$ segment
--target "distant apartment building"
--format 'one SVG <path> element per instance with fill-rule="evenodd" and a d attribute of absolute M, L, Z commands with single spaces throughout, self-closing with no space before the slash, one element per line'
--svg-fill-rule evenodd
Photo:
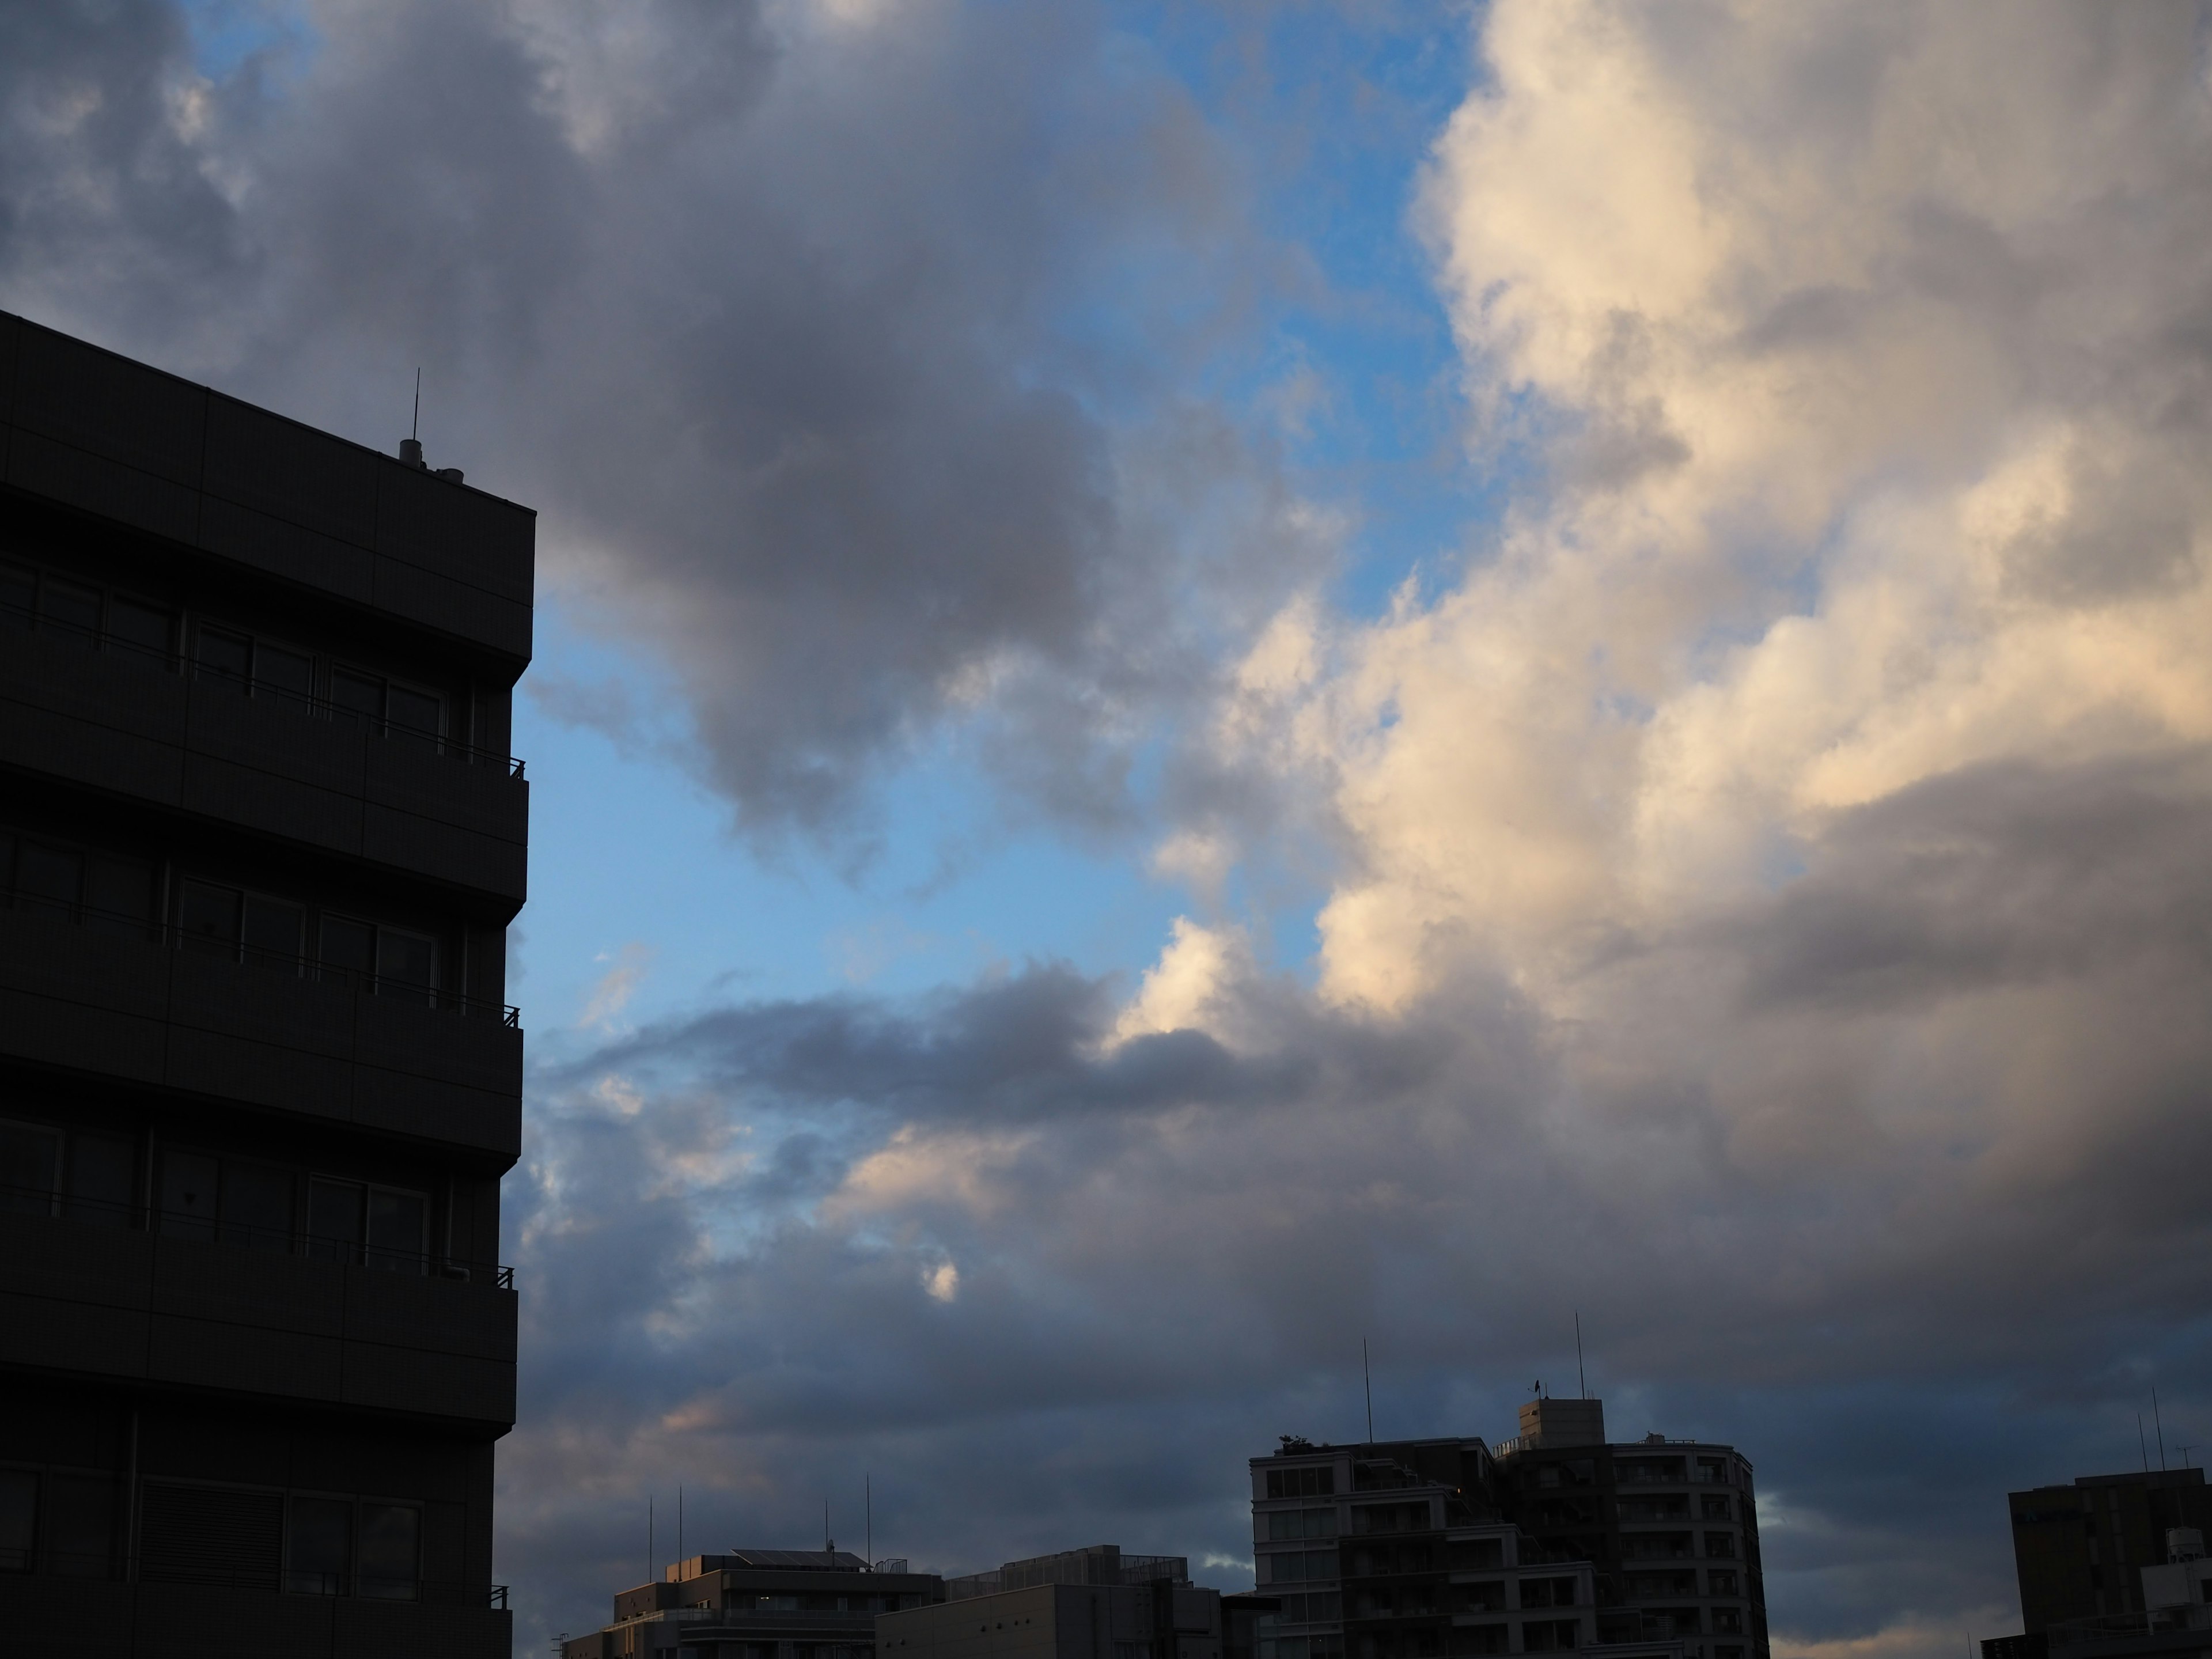
<path fill-rule="evenodd" d="M 1278 1453 L 1250 1462 L 1257 1589 L 1283 1601 L 1278 1620 L 1261 1638 L 1259 1659 L 1442 1659 L 1604 1648 L 1620 1656 L 1674 1654 L 1683 1659 L 1767 1659 L 1750 1465 L 1727 1446 L 1667 1441 L 1607 1445 L 1600 1402 L 1536 1401 L 1522 1410 L 1521 1436 L 1494 1448 L 1478 1439 L 1447 1438 L 1333 1447 L 1288 1438 Z"/>
<path fill-rule="evenodd" d="M 1123 1554 L 1116 1546 L 1100 1545 L 1007 1563 L 998 1569 L 946 1581 L 944 1602 L 883 1614 L 877 1621 L 878 1659 L 1229 1659 L 1231 1641 L 1240 1632 L 1249 1645 L 1260 1613 L 1273 1610 L 1270 1598 L 1231 1597 L 1190 1583 L 1187 1558 Z"/>
<path fill-rule="evenodd" d="M 662 1578 L 621 1592 L 614 1597 L 612 1622 L 597 1632 L 563 1641 L 562 1659 L 873 1659 L 878 1616 L 943 1601 L 945 1584 L 938 1575 L 910 1572 L 901 1559 L 872 1564 L 850 1552 L 745 1549 L 690 1557 L 665 1567 Z"/>
<path fill-rule="evenodd" d="M 1770 1659 L 1753 1464 L 1730 1444 L 1650 1436 L 1638 1442 L 1607 1443 L 1600 1401 L 1538 1399 L 1521 1407 L 1519 1436 L 1496 1447 L 1498 1489 L 1504 1510 L 1536 1538 L 1548 1559 L 1583 1559 L 1592 1563 L 1598 1595 L 1595 1639 L 1601 1644 L 1678 1640 L 1691 1659 Z"/>
<path fill-rule="evenodd" d="M 2078 1478 L 2071 1486 L 2046 1486 L 2008 1494 L 2024 1626 L 2023 1633 L 1983 1641 L 1984 1659 L 2187 1659 L 2212 1649 L 2212 1565 L 2205 1560 L 2203 1542 L 2212 1495 L 2197 1468 Z"/>
<path fill-rule="evenodd" d="M 2167 1561 L 2166 1533 L 2172 1528 L 2212 1529 L 2212 1495 L 2198 1468 L 2080 1477 L 2069 1485 L 2039 1487 L 2007 1495 L 2025 1633 L 2034 1635 L 2060 1623 L 2101 1616 L 2144 1612 L 2141 1569 Z"/>
<path fill-rule="evenodd" d="M 0 314 L 0 1625 L 23 1651 L 114 1656 L 506 1655 L 511 1624 L 491 1577 L 494 1446 L 514 1420 L 516 1297 L 498 1255 L 500 1179 L 519 1155 L 522 1032 L 504 999 L 507 927 L 525 898 L 528 789 L 509 754 L 511 690 L 531 656 L 534 514 L 406 458 L 397 460 L 6 314 Z"/>

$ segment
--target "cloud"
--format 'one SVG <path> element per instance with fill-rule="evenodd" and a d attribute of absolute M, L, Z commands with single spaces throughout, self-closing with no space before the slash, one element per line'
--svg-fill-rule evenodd
<path fill-rule="evenodd" d="M 1335 615 L 1305 586 L 1223 653 L 1208 762 L 1159 858 L 1220 880 L 1220 850 L 1319 830 L 1334 855 L 1311 989 L 1261 974 L 1228 930 L 1182 920 L 1133 995 L 1053 964 L 920 1001 L 763 1005 L 642 1033 L 593 1061 L 716 1092 L 784 1126 L 781 1209 L 688 1285 L 780 1343 L 781 1369 L 729 1376 L 722 1345 L 685 1356 L 725 1443 L 781 1470 L 815 1459 L 848 1427 L 926 1482 L 988 1443 L 1083 1526 L 1121 1514 L 1085 1451 L 1109 1445 L 1194 1553 L 1242 1559 L 1236 1462 L 1282 1431 L 1355 1432 L 1355 1339 L 1380 1336 L 1385 1433 L 1504 1426 L 1521 1378 L 1564 1364 L 1579 1311 L 1619 1429 L 1725 1434 L 1752 1452 L 1774 1524 L 1768 1586 L 1788 1650 L 1940 1655 L 2011 1606 L 2001 1492 L 2131 1460 L 2114 1427 L 2153 1375 L 2175 1389 L 2207 1352 L 2203 1164 L 2212 804 L 2203 468 L 2212 257 L 2191 231 L 2209 188 L 2199 23 L 2185 11 L 1502 5 L 1486 14 L 1478 85 L 1438 142 L 1420 209 L 1464 358 L 1472 447 L 1526 468 L 1498 532 L 1373 619 Z M 1002 1536 L 1023 1535 L 1034 1500 L 992 1486 Z M 1184 1509 L 1169 1470 L 1197 1463 L 1217 1496 Z M 957 1301 L 926 1289 L 955 1260 Z M 1146 1433 L 1170 1401 L 1173 1446 Z"/>
<path fill-rule="evenodd" d="M 579 1028 L 605 1033 L 614 1030 L 620 1017 L 643 981 L 655 952 L 651 946 L 635 941 L 624 945 L 611 958 L 611 964 L 592 988 L 576 1022 Z M 597 960 L 610 961 L 604 952 Z"/>
<path fill-rule="evenodd" d="M 217 81 L 199 71 L 179 10 L 143 0 L 106 15 L 19 5 L 1 15 L 12 88 L 0 150 L 0 301 L 388 447 L 405 416 L 410 370 L 424 366 L 424 438 L 434 458 L 541 510 L 541 573 L 571 619 L 650 658 L 684 707 L 685 753 L 752 831 L 849 836 L 866 819 L 872 780 L 950 727 L 981 764 L 1050 816 L 1087 825 L 1127 819 L 1129 750 L 1211 684 L 1212 653 L 1332 556 L 1334 532 L 1304 513 L 1271 451 L 1164 371 L 1245 337 L 1252 292 L 1288 280 L 1289 264 L 1246 214 L 1235 157 L 1157 62 L 1117 45 L 1089 6 L 768 5 L 659 0 L 614 12 L 568 0 L 476 7 L 304 2 L 304 21 Z M 553 684 L 544 709 L 643 742 L 637 718 L 601 689 Z M 1194 529 L 1230 517 L 1239 538 Z"/>
<path fill-rule="evenodd" d="M 1778 1632 L 1789 1651 L 1936 1656 L 2011 1598 L 2001 1492 L 2127 1462 L 2126 1415 L 2148 1382 L 2202 1425 L 2206 1343 L 2212 799 L 2205 441 L 2212 409 L 2212 186 L 2202 13 L 2185 8 L 1493 4 L 1418 210 L 1461 355 L 1470 459 L 1510 498 L 1499 520 L 1370 617 L 1334 609 L 1320 576 L 1346 533 L 1227 412 L 1164 369 L 1273 276 L 1235 169 L 1176 87 L 1082 8 L 569 9 L 317 8 L 311 36 L 208 82 L 167 9 L 9 11 L 0 277 L 13 299 L 355 430 L 397 430 L 374 369 L 435 364 L 434 450 L 549 508 L 548 567 L 580 615 L 651 648 L 684 690 L 704 769 L 756 827 L 843 825 L 873 768 L 955 729 L 1029 811 L 1127 829 L 1132 774 L 1165 750 L 1158 866 L 1222 892 L 1268 858 L 1322 872 L 1312 982 L 1262 970 L 1235 919 L 1182 920 L 1135 988 L 1063 963 L 1029 963 L 927 996 L 755 1002 L 641 1027 L 532 1075 L 528 1153 L 510 1188 L 526 1328 L 524 1425 L 502 1450 L 504 1535 L 525 1605 L 578 1623 L 635 1570 L 626 1504 L 682 1478 L 732 1538 L 810 1538 L 819 1492 L 874 1480 L 879 1528 L 920 1561 L 959 1570 L 1085 1537 L 1244 1561 L 1240 1461 L 1283 1432 L 1358 1433 L 1357 1344 L 1373 1340 L 1382 1433 L 1505 1430 L 1522 1379 L 1565 1369 L 1578 1312 L 1615 1426 L 1735 1438 L 1759 1464 Z M 547 706 L 633 729 L 610 695 L 556 685 Z"/>

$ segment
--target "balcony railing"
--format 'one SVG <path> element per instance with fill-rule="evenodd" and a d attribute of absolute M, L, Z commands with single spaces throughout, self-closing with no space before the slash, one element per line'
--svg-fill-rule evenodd
<path fill-rule="evenodd" d="M 278 1593 L 453 1607 L 477 1606 L 501 1611 L 507 1607 L 508 1586 L 466 1581 L 358 1574 L 305 1572 L 276 1565 L 229 1568 L 130 1561 L 123 1551 L 91 1553 L 0 1548 L 0 1576 L 49 1577 L 84 1582 L 136 1582 L 152 1586 L 182 1586 L 275 1595 Z"/>
<path fill-rule="evenodd" d="M 442 1256 L 434 1252 L 367 1244 L 356 1240 L 320 1237 L 297 1229 L 276 1229 L 170 1213 L 137 1204 L 70 1194 L 55 1188 L 0 1183 L 0 1213 L 42 1217 L 118 1231 L 149 1231 L 182 1242 L 291 1255 L 406 1275 L 488 1282 L 501 1291 L 515 1288 L 513 1266 Z M 0 1567 L 5 1567 L 5 1552 L 0 1552 Z"/>
<path fill-rule="evenodd" d="M 270 948 L 242 941 L 190 933 L 176 924 L 80 903 L 32 897 L 18 893 L 8 907 L 27 914 L 39 914 L 166 948 L 179 949 L 296 979 L 307 979 L 371 995 L 475 1018 L 495 1018 L 503 1026 L 519 1030 L 519 1006 L 465 994 L 395 975 L 384 975 L 317 959 L 303 951 Z"/>
<path fill-rule="evenodd" d="M 176 649 L 131 641 L 115 633 L 50 614 L 38 614 L 21 604 L 0 599 L 0 627 L 10 626 L 70 639 L 92 652 L 117 653 L 157 665 L 168 673 L 192 671 L 193 678 L 234 694 L 276 702 L 296 710 L 303 716 L 355 725 L 378 737 L 416 744 L 470 763 L 501 767 L 511 778 L 525 777 L 525 762 L 501 752 L 416 728 L 338 703 L 328 696 L 283 688 L 258 678 L 249 682 L 185 659 Z"/>

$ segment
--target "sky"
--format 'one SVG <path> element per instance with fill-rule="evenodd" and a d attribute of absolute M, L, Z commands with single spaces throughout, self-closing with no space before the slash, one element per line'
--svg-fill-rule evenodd
<path fill-rule="evenodd" d="M 1531 1382 L 1573 1376 L 1576 1317 L 1611 1431 L 1729 1440 L 1756 1462 L 1776 1650 L 1786 1659 L 1916 1659 L 2018 1627 L 2003 1492 L 2134 1465 L 2154 1387 L 2168 1454 L 2212 1441 L 2205 1170 L 2212 1152 L 2212 15 L 2195 5 L 1678 4 L 860 0 L 14 0 L 0 6 L 0 305 L 389 450 L 421 370 L 429 461 L 538 510 L 538 652 L 516 705 L 533 798 L 531 892 L 510 954 L 530 1048 L 524 1155 L 504 1191 L 522 1308 L 521 1421 L 501 1447 L 499 1561 L 523 1648 L 600 1623 L 683 1486 L 689 1547 L 809 1545 L 821 1523 L 924 1567 L 957 1572 L 1087 1541 L 1193 1557 L 1202 1583 L 1249 1583 L 1243 1462 L 1285 1434 L 1356 1436 L 1367 1341 L 1378 1435 L 1508 1434 Z"/>

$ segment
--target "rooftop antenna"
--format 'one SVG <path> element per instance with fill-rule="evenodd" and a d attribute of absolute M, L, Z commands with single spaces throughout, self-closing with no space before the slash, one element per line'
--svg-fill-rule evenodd
<path fill-rule="evenodd" d="M 2147 1476 L 2149 1472 L 2147 1445 L 2141 1414 L 2139 1411 L 2136 1414 L 2138 1425 L 2139 1447 L 2141 1450 L 2143 1471 Z"/>
<path fill-rule="evenodd" d="M 873 1571 L 872 1507 L 872 1475 L 864 1472 L 864 1552 L 867 1559 L 869 1571 Z"/>
<path fill-rule="evenodd" d="M 684 1545 L 684 1486 L 679 1482 L 678 1505 L 678 1560 L 680 1564 L 685 1558 Z"/>
<path fill-rule="evenodd" d="M 421 469 L 425 465 L 419 438 L 419 416 L 421 368 L 417 367 L 410 433 L 400 444 L 399 457 L 403 464 Z"/>
<path fill-rule="evenodd" d="M 830 1535 L 830 1507 L 829 1500 L 825 1498 L 823 1504 L 824 1544 L 826 1556 L 834 1553 L 834 1542 Z"/>
<path fill-rule="evenodd" d="M 652 1582 L 655 1578 L 654 1559 L 656 1554 L 653 1540 L 653 1497 L 648 1494 L 648 1538 L 647 1582 Z"/>
<path fill-rule="evenodd" d="M 1372 1413 L 1371 1369 L 1370 1362 L 1368 1340 L 1363 1336 L 1363 1375 L 1365 1395 L 1367 1433 L 1368 1443 L 1370 1447 L 1374 1443 Z"/>
<path fill-rule="evenodd" d="M 2188 1462 L 2188 1455 L 2196 1443 L 2185 1443 L 2179 1445 L 2179 1449 L 2184 1459 L 2184 1468 L 2191 1467 Z"/>
<path fill-rule="evenodd" d="M 1586 1380 L 1583 1367 L 1583 1346 L 1579 1323 L 1578 1310 L 1574 1312 L 1574 1323 L 1577 1344 L 1578 1386 L 1580 1389 L 1580 1398 L 1588 1400 Z"/>
<path fill-rule="evenodd" d="M 2154 1383 L 2150 1389 L 2154 1408 L 2154 1425 L 2160 1451 L 2160 1467 L 2161 1473 L 2166 1472 L 2166 1467 L 2162 1433 L 2162 1422 L 2160 1419 L 2157 1393 Z"/>

